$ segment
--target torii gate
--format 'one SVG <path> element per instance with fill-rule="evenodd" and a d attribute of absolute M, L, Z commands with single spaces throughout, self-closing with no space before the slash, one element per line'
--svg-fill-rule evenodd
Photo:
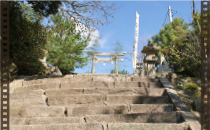
<path fill-rule="evenodd" d="M 102 61 L 107 63 L 108 62 L 110 63 L 111 61 L 115 61 L 115 74 L 118 74 L 118 61 L 123 61 L 123 59 L 119 59 L 118 56 L 125 56 L 123 55 L 127 53 L 126 52 L 114 53 L 107 53 L 93 52 L 88 52 L 86 53 L 90 56 L 94 56 L 88 60 L 92 60 L 92 66 L 91 73 L 94 73 L 95 65 L 96 62 L 98 61 Z M 97 56 L 110 56 L 114 57 L 110 59 L 102 59 L 95 57 Z"/>

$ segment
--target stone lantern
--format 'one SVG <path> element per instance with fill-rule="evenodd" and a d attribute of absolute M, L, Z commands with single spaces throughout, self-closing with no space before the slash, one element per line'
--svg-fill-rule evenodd
<path fill-rule="evenodd" d="M 146 56 L 144 58 L 144 63 L 147 63 L 147 75 L 148 77 L 152 77 L 156 75 L 155 70 L 155 63 L 157 62 L 158 58 L 158 57 L 154 55 L 159 51 L 159 47 L 154 46 L 151 40 L 149 40 L 148 43 L 148 45 L 143 47 L 143 50 L 140 52 L 145 53 L 146 53 Z"/>
<path fill-rule="evenodd" d="M 138 70 L 138 75 L 142 75 L 142 67 L 143 63 L 141 62 L 137 62 L 136 65 L 137 65 L 136 69 Z"/>

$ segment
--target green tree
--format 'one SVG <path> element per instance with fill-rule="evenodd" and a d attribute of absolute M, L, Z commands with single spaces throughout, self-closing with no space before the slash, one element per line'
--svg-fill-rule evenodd
<path fill-rule="evenodd" d="M 172 23 L 170 23 L 164 26 L 164 27 L 165 28 L 160 30 L 159 34 L 156 35 L 152 37 L 153 41 L 160 47 L 160 51 L 158 55 L 163 54 L 165 55 L 166 60 L 170 62 L 170 67 L 174 69 L 175 73 L 177 73 L 182 74 L 186 76 L 199 77 L 200 61 L 200 57 L 199 53 L 200 45 L 199 38 L 195 43 L 195 36 L 196 36 L 195 32 L 189 29 L 189 24 L 188 24 L 181 18 L 175 18 Z M 196 70 L 197 71 L 192 71 L 192 70 Z"/>
<path fill-rule="evenodd" d="M 48 50 L 47 61 L 52 64 L 53 64 L 60 69 L 63 74 L 67 74 L 72 72 L 76 66 L 76 68 L 81 68 L 86 65 L 87 65 L 88 57 L 83 57 L 84 51 L 84 50 L 87 46 L 90 40 L 89 36 L 86 38 L 81 36 L 81 32 L 76 30 L 76 27 L 75 22 L 63 17 L 60 13 L 57 14 L 51 17 L 52 20 L 54 24 L 50 28 L 48 42 Z"/>
<path fill-rule="evenodd" d="M 46 43 L 46 33 L 45 29 L 41 24 L 42 20 L 43 22 L 43 17 L 35 12 L 34 11 L 29 5 L 11 1 L 10 4 L 10 65 L 12 66 L 12 70 L 16 70 L 15 74 L 12 72 L 13 76 L 16 74 L 21 75 L 29 75 L 42 74 L 45 72 L 45 68 L 41 62 L 38 60 L 43 58 L 44 54 L 43 50 L 41 49 L 45 48 Z"/>

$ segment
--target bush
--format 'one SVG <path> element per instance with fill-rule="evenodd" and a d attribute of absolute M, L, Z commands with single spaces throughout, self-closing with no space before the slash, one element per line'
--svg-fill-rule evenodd
<path fill-rule="evenodd" d="M 123 69 L 122 71 L 118 71 L 118 74 L 125 75 L 130 73 L 128 71 Z M 111 70 L 110 74 L 111 72 L 111 74 L 115 74 L 115 70 Z"/>
<path fill-rule="evenodd" d="M 194 94 L 198 92 L 199 92 L 199 88 L 197 84 L 195 83 L 190 82 L 190 83 L 183 84 L 185 85 L 183 87 L 187 89 Z"/>

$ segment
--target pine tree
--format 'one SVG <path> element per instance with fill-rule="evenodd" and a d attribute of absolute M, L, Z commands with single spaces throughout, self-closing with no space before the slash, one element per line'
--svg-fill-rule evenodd
<path fill-rule="evenodd" d="M 12 1 L 11 3 L 10 1 L 10 57 L 11 73 L 13 78 L 16 74 L 19 75 L 39 75 L 44 74 L 45 70 L 45 68 L 41 62 L 38 60 L 43 58 L 44 54 L 43 49 L 44 49 L 47 42 L 46 40 L 47 36 L 45 29 L 41 24 L 43 20 L 43 17 L 35 12 L 34 11 L 28 4 L 21 4 L 20 2 L 16 2 Z"/>
<path fill-rule="evenodd" d="M 49 32 L 48 39 L 48 49 L 47 62 L 53 64 L 60 69 L 63 74 L 67 74 L 72 72 L 75 68 L 82 68 L 82 67 L 87 65 L 88 59 L 88 57 L 83 57 L 84 51 L 84 50 L 87 46 L 90 40 L 89 36 L 87 37 L 82 37 L 81 32 L 77 30 L 76 29 L 76 22 L 65 18 L 59 13 L 51 17 L 52 20 L 54 24 L 51 28 Z"/>
<path fill-rule="evenodd" d="M 168 24 L 164 26 L 164 28 L 160 30 L 159 34 L 156 35 L 152 37 L 153 41 L 160 47 L 160 51 L 159 54 L 164 54 L 166 59 L 170 63 L 170 67 L 173 68 L 175 73 L 181 74 L 187 76 L 195 77 L 199 77 L 200 75 L 200 42 L 199 37 L 200 37 L 197 31 L 199 31 L 197 27 L 193 25 L 193 30 L 189 30 L 189 24 L 184 21 L 184 19 L 176 17 L 173 21 L 173 22 Z"/>

